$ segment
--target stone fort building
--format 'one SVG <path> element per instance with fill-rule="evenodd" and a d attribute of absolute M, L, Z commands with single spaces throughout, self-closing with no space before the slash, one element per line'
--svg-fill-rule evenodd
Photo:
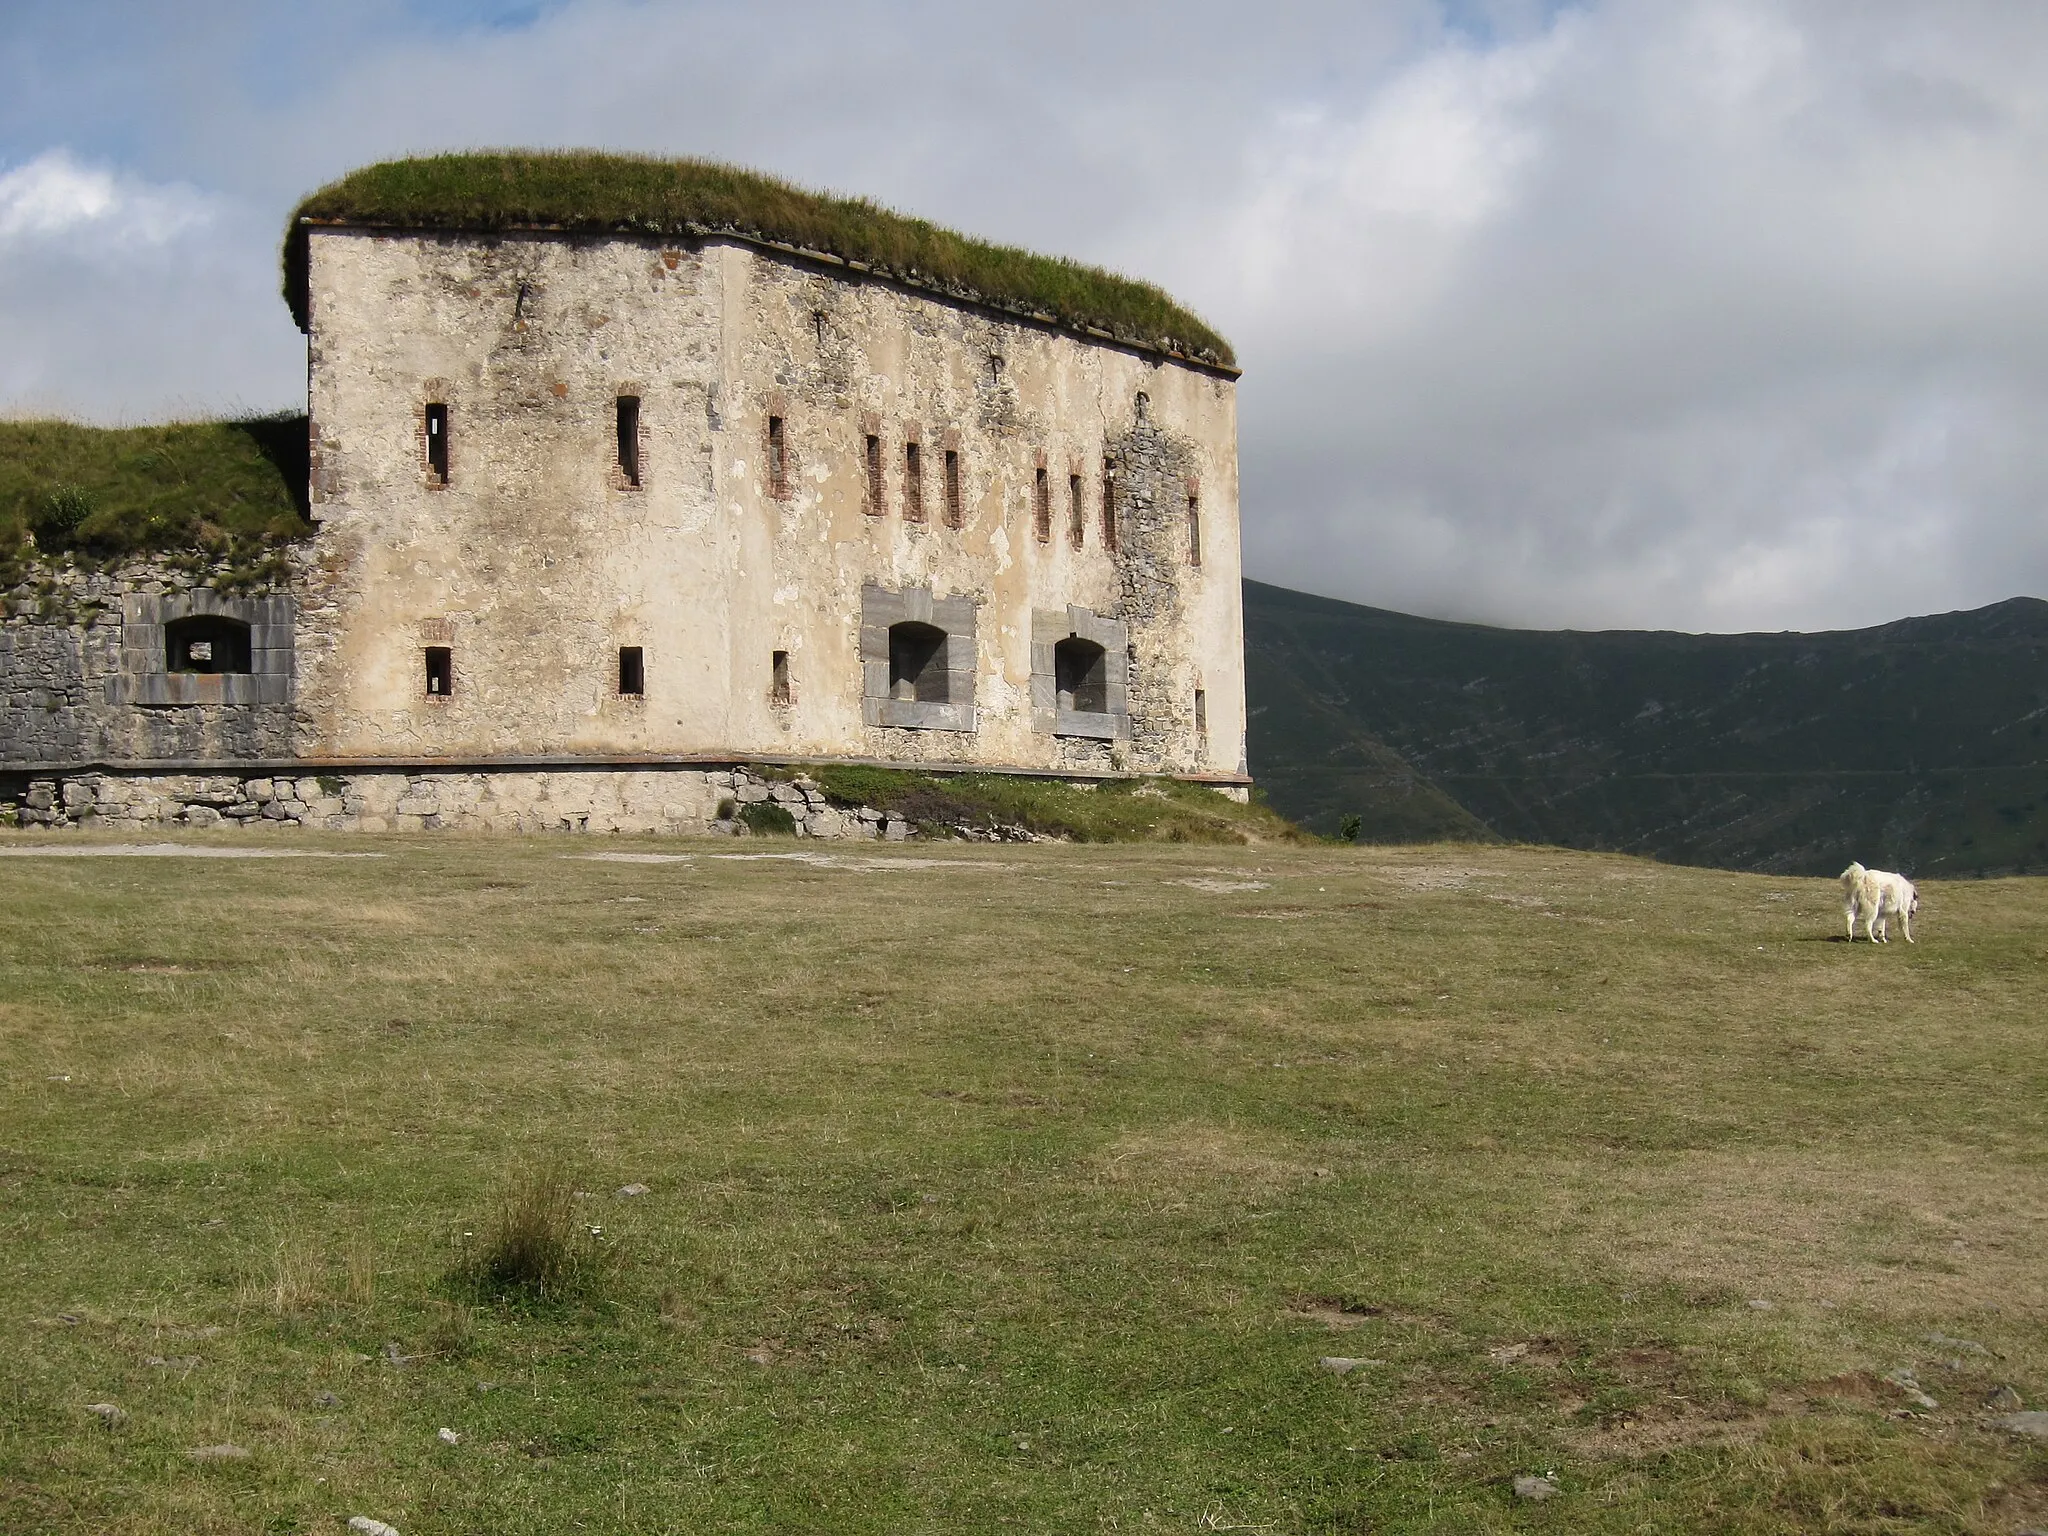
<path fill-rule="evenodd" d="M 286 296 L 308 340 L 309 536 L 268 591 L 227 594 L 146 565 L 104 577 L 99 622 L 34 636 L 15 624 L 0 655 L 0 693 L 59 697 L 63 708 L 8 712 L 4 766 L 46 775 L 44 799 L 135 820 L 207 821 L 207 807 L 333 826 L 462 824 L 704 830 L 743 763 L 860 763 L 1074 775 L 1170 774 L 1243 795 L 1246 778 L 1235 405 L 1229 350 L 1155 290 L 716 168 L 602 157 L 454 156 L 370 168 L 308 199 L 287 232 Z M 600 172 L 624 178 L 599 215 L 578 213 Z"/>

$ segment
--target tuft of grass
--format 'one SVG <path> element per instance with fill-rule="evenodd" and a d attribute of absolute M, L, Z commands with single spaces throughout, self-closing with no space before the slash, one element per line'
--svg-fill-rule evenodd
<path fill-rule="evenodd" d="M 796 823 L 793 814 L 781 805 L 765 801 L 747 804 L 739 813 L 739 820 L 757 835 L 776 836 L 796 836 Z"/>
<path fill-rule="evenodd" d="M 842 806 L 864 805 L 892 813 L 919 826 L 925 836 L 950 836 L 953 828 L 1021 827 L 1036 834 L 1079 842 L 1166 842 L 1234 844 L 1305 841 L 1305 836 L 1255 797 L 1250 805 L 1240 805 L 1208 787 L 1167 778 L 1107 780 L 1095 785 L 1000 774 L 934 774 L 852 765 L 816 769 L 813 776 L 830 801 Z"/>
<path fill-rule="evenodd" d="M 360 168 L 312 193 L 295 208 L 283 242 L 284 295 L 302 330 L 306 325 L 308 222 L 422 230 L 492 231 L 523 228 L 690 238 L 725 233 L 832 254 L 902 281 L 1072 325 L 1103 330 L 1121 340 L 1231 367 L 1235 353 L 1217 332 L 1154 285 L 1066 259 L 980 241 L 869 201 L 809 191 L 753 170 L 701 159 L 667 159 L 609 152 L 500 149 L 403 158 Z"/>
<path fill-rule="evenodd" d="M 253 567 L 284 544 L 307 535 L 307 420 L 301 413 L 107 429 L 59 420 L 0 421 L 0 585 L 20 580 L 35 555 L 107 561 L 146 551 L 196 550 Z"/>
<path fill-rule="evenodd" d="M 601 1275 L 603 1255 L 576 1219 L 574 1181 L 557 1165 L 541 1164 L 522 1169 L 509 1180 L 492 1219 L 477 1245 L 458 1266 L 457 1276 L 486 1296 L 534 1301 L 561 1300 L 588 1290 Z"/>

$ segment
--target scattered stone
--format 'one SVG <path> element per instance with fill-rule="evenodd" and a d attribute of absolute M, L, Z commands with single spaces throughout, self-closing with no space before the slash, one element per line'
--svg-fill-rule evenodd
<path fill-rule="evenodd" d="M 437 1439 L 445 1445 L 452 1446 L 461 1444 L 462 1436 L 451 1428 L 443 1426 L 437 1432 Z"/>
<path fill-rule="evenodd" d="M 651 1192 L 650 1186 L 640 1183 L 632 1183 L 618 1189 L 617 1194 L 626 1197 L 637 1197 Z"/>
<path fill-rule="evenodd" d="M 231 1443 L 222 1443 L 194 1448 L 188 1453 L 192 1459 L 204 1462 L 215 1462 L 248 1459 L 251 1453 L 248 1449 Z"/>
<path fill-rule="evenodd" d="M 146 1357 L 145 1365 L 156 1368 L 188 1370 L 198 1367 L 202 1363 L 201 1357 L 193 1356 L 164 1357 L 159 1356 Z"/>
<path fill-rule="evenodd" d="M 1521 1475 L 1513 1479 L 1513 1491 L 1518 1498 L 1536 1501 L 1542 1501 L 1556 1496 L 1561 1490 L 1553 1478 L 1547 1476 Z"/>
<path fill-rule="evenodd" d="M 1987 1411 L 2007 1413 L 2016 1412 L 2024 1408 L 2024 1401 L 2013 1387 L 2008 1384 L 1999 1386 L 1986 1400 L 1984 1406 Z"/>
<path fill-rule="evenodd" d="M 383 1348 L 383 1356 L 390 1365 L 402 1367 L 409 1364 L 416 1357 L 402 1353 L 400 1347 L 396 1341 L 387 1341 Z"/>
<path fill-rule="evenodd" d="M 1323 1357 L 1318 1361 L 1321 1367 L 1341 1376 L 1361 1368 L 1382 1366 L 1387 1363 L 1382 1360 L 1352 1357 Z"/>
<path fill-rule="evenodd" d="M 766 1366 L 774 1362 L 775 1356 L 773 1349 L 765 1345 L 761 1345 L 745 1352 L 745 1358 L 758 1365 Z"/>
<path fill-rule="evenodd" d="M 1752 1310 L 1763 1311 L 1773 1310 L 1774 1305 L 1770 1300 L 1762 1298 L 1750 1298 L 1747 1304 Z"/>
<path fill-rule="evenodd" d="M 127 1415 L 119 1406 L 110 1402 L 101 1402 L 85 1405 L 85 1411 L 99 1417 L 110 1427 L 118 1425 L 126 1419 Z"/>
<path fill-rule="evenodd" d="M 1987 1347 L 1975 1341 L 1947 1336 L 1939 1332 L 1929 1332 L 1923 1336 L 1925 1341 L 1941 1348 L 1984 1357 L 1989 1357 L 1993 1353 Z"/>
<path fill-rule="evenodd" d="M 342 1399 L 330 1391 L 323 1391 L 316 1394 L 312 1400 L 315 1407 L 326 1409 L 340 1409 L 343 1405 Z"/>
<path fill-rule="evenodd" d="M 2048 1441 L 2048 1411 L 2033 1410 L 2008 1414 L 1990 1421 L 1994 1426 L 2012 1433 Z"/>
<path fill-rule="evenodd" d="M 1905 1367 L 1896 1367 L 1883 1375 L 1882 1379 L 1898 1388 L 1911 1402 L 1922 1409 L 1931 1410 L 1939 1407 L 1938 1401 L 1924 1391 L 1912 1370 Z"/>
<path fill-rule="evenodd" d="M 1496 1364 L 1507 1364 L 1528 1354 L 1530 1347 L 1528 1343 L 1516 1343 L 1497 1347 L 1487 1350 L 1487 1357 Z"/>
<path fill-rule="evenodd" d="M 347 1523 L 349 1528 L 363 1536 L 400 1536 L 399 1531 L 394 1527 L 380 1520 L 364 1515 L 357 1515 L 350 1518 Z"/>

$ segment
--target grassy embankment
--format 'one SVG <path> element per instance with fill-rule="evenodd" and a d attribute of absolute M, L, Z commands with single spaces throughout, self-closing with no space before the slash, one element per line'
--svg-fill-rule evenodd
<path fill-rule="evenodd" d="M 1107 781 L 1095 787 L 1018 775 L 961 773 L 931 774 L 848 765 L 831 765 L 807 771 L 834 804 L 888 811 L 920 827 L 927 837 L 944 839 L 962 829 L 1021 828 L 1040 835 L 1087 843 L 1148 842 L 1244 844 L 1309 842 L 1313 840 L 1272 811 L 1256 794 L 1250 804 L 1240 806 L 1207 787 L 1163 778 Z M 794 778 L 800 769 L 767 770 Z"/>
<path fill-rule="evenodd" d="M 1840 944 L 1831 885 L 1531 850 L 1048 848 L 869 850 L 312 837 L 261 844 L 377 857 L 264 861 L 0 858 L 0 1221 L 0 1527 L 12 1532 L 328 1531 L 356 1512 L 425 1532 L 1085 1530 L 2001 1532 L 2048 1523 L 2048 1450 L 1985 1427 L 1978 1406 L 2000 1384 L 2048 1395 L 2043 1060 L 2048 914 L 2030 881 L 1931 887 L 1917 949 Z M 543 1303 L 496 1299 L 469 1276 L 519 1169 L 568 1171 L 589 1284 Z M 1551 1471 L 1559 1496 L 1518 1502 L 1511 1478 Z M 1881 1378 L 1912 1367 L 1933 1409 Z"/>
<path fill-rule="evenodd" d="M 60 421 L 0 421 L 0 586 L 21 579 L 34 553 L 102 561 L 144 551 L 183 551 L 204 559 L 256 566 L 282 542 L 311 532 L 305 517 L 307 444 L 305 416 L 280 415 L 129 428 L 101 428 Z"/>

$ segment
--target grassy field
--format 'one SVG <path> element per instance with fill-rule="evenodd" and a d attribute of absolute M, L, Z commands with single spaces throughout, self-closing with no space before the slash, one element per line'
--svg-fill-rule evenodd
<path fill-rule="evenodd" d="M 2014 1532 L 2048 1524 L 2048 1447 L 1989 1427 L 1983 1401 L 2008 1383 L 2033 1408 L 2048 1389 L 2042 1020 L 2048 1016 L 2048 906 L 2028 880 L 1929 886 L 1916 949 L 1842 944 L 1833 886 L 1522 848 L 992 847 L 855 851 L 444 837 L 247 843 L 364 858 L 0 858 L 0 1530 L 26 1532 L 340 1532 L 359 1513 L 413 1535 L 489 1531 Z M 539 1301 L 492 1299 L 468 1278 L 506 1189 L 551 1173 L 570 1179 L 589 1288 Z M 1558 1495 L 1518 1499 L 1512 1480 L 1546 1473 Z M 1934 1408 L 1884 1379 L 1905 1366 Z"/>

